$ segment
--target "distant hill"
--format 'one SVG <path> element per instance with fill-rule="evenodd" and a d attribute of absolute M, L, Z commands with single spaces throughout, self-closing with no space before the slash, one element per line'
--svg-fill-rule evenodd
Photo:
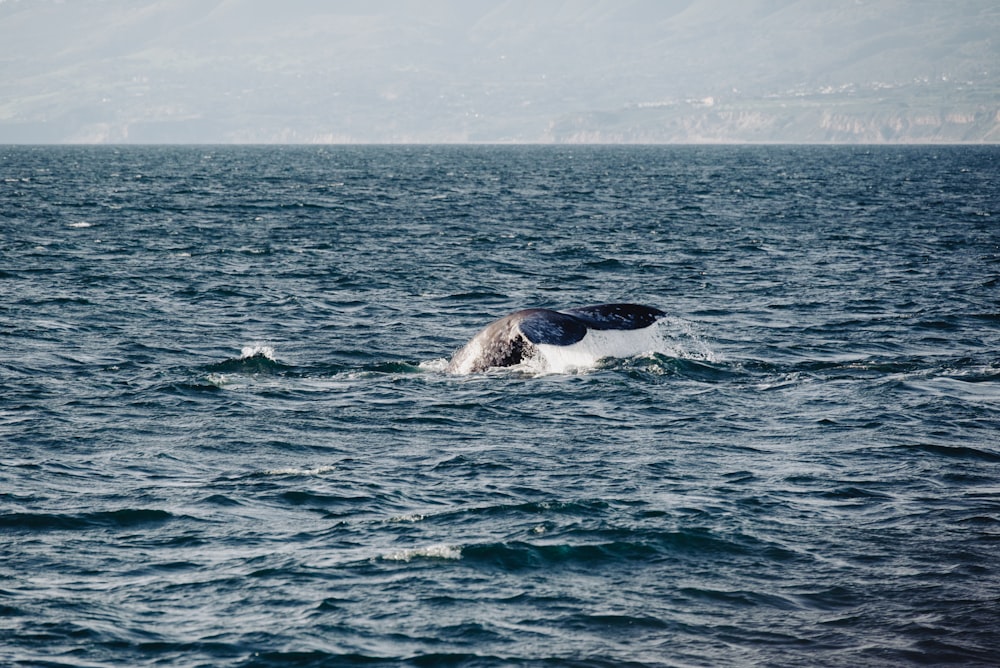
<path fill-rule="evenodd" d="M 0 0 L 0 142 L 230 143 L 413 142 L 1000 142 L 1000 4 L 992 0 L 957 0 L 951 4 L 901 0 L 740 0 L 500 0 L 367 0 L 363 3 L 343 0 Z"/>

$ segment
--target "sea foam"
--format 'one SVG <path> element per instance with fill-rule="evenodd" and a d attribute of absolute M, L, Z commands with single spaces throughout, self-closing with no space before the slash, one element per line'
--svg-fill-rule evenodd
<path fill-rule="evenodd" d="M 244 346 L 241 350 L 240 359 L 249 359 L 257 357 L 262 357 L 275 362 L 274 351 L 273 347 L 259 344 L 251 346 Z"/>
<path fill-rule="evenodd" d="M 382 560 L 387 561 L 394 561 L 409 562 L 416 558 L 424 558 L 456 560 L 461 558 L 461 548 L 443 544 L 414 548 L 409 548 L 388 553 L 382 556 Z"/>

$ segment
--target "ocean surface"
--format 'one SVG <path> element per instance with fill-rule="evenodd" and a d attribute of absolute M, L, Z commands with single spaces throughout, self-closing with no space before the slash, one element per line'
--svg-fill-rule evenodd
<path fill-rule="evenodd" d="M 20 147 L 0 147 L 0 666 L 793 666 L 1000 665 L 1000 147 Z M 625 358 L 549 359 L 466 376 L 446 373 L 447 359 L 486 323 L 522 307 L 567 307 L 633 301 L 666 310 L 646 353 Z"/>

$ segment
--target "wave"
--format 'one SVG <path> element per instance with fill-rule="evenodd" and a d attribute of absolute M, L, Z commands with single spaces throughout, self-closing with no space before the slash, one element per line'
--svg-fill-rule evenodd
<path fill-rule="evenodd" d="M 708 383 L 715 383 L 742 380 L 746 376 L 738 367 L 730 364 L 687 358 L 674 357 L 659 353 L 654 353 L 649 355 L 618 361 L 612 367 L 623 371 L 631 378 L 643 380 L 651 380 L 657 377 L 674 377 Z"/>
<path fill-rule="evenodd" d="M 359 370 L 364 373 L 379 374 L 408 374 L 419 373 L 427 368 L 421 363 L 414 363 L 398 361 L 389 361 L 363 365 Z"/>
<path fill-rule="evenodd" d="M 337 466 L 333 465 L 327 465 L 310 468 L 285 468 L 266 470 L 261 474 L 265 476 L 312 477 L 322 476 L 327 473 L 333 472 L 337 470 Z"/>
<path fill-rule="evenodd" d="M 915 386 L 928 383 L 955 383 L 953 387 L 970 394 L 996 395 L 992 389 L 969 389 L 983 382 L 987 388 L 992 388 L 1000 376 L 995 362 L 974 359 L 966 357 L 956 359 L 918 356 L 900 356 L 893 358 L 868 357 L 833 359 L 810 359 L 788 362 L 753 359 L 737 360 L 723 366 L 729 370 L 748 379 L 780 387 L 791 383 L 809 380 L 832 381 L 882 381 L 908 383 Z"/>
<path fill-rule="evenodd" d="M 290 666 L 310 667 L 331 666 L 474 666 L 482 668 L 538 663 L 546 665 L 584 665 L 593 668 L 607 668 L 620 665 L 616 662 L 589 659 L 584 662 L 563 661 L 555 657 L 527 662 L 514 658 L 476 652 L 430 652 L 413 655 L 406 653 L 396 655 L 382 654 L 375 652 L 330 652 L 321 650 L 291 651 L 254 651 L 251 658 L 245 662 L 236 664 L 240 668 L 286 668 Z M 395 639 L 400 640 L 404 636 L 400 636 Z"/>
<path fill-rule="evenodd" d="M 263 374 L 279 373 L 293 368 L 278 361 L 275 356 L 275 350 L 270 346 L 264 345 L 244 346 L 238 357 L 228 359 L 222 362 L 208 365 L 205 370 L 212 373 L 230 373 Z"/>
<path fill-rule="evenodd" d="M 908 451 L 914 451 L 936 456 L 958 459 L 973 460 L 991 463 L 1000 463 L 1000 451 L 994 452 L 969 446 L 955 445 L 944 445 L 928 443 L 909 445 L 893 446 Z"/>
<path fill-rule="evenodd" d="M 214 388 L 231 386 L 234 382 L 233 377 L 279 377 L 328 379 L 376 377 L 385 375 L 418 374 L 428 370 L 437 370 L 435 363 L 414 362 L 402 360 L 374 360 L 367 362 L 348 364 L 332 362 L 318 362 L 302 366 L 280 361 L 273 346 L 259 344 L 243 347 L 239 356 L 199 367 L 203 379 Z M 357 356 L 369 354 L 342 350 L 341 355 Z"/>
<path fill-rule="evenodd" d="M 121 509 L 114 511 L 103 511 L 75 514 L 29 513 L 13 513 L 0 515 L 0 528 L 10 530 L 42 531 L 49 530 L 85 530 L 95 528 L 104 528 L 121 529 L 165 522 L 175 517 L 167 511 L 151 509 Z"/>
<path fill-rule="evenodd" d="M 632 531 L 628 530 L 587 533 L 585 542 L 557 542 L 535 543 L 523 541 L 513 541 L 463 546 L 461 550 L 462 557 L 470 562 L 509 571 L 564 566 L 590 568 L 632 561 L 648 562 L 662 560 L 718 558 L 750 558 L 786 562 L 802 557 L 778 545 L 740 534 L 727 537 L 697 528 L 673 531 Z M 592 540 L 603 536 L 604 540 Z"/>
<path fill-rule="evenodd" d="M 537 536 L 535 540 L 516 539 L 493 542 L 452 543 L 444 542 L 390 549 L 366 560 L 373 562 L 390 562 L 407 563 L 426 560 L 461 560 L 474 568 L 497 569 L 507 572 L 559 568 L 617 568 L 628 562 L 652 563 L 664 561 L 717 559 L 767 561 L 785 564 L 811 558 L 807 555 L 790 549 L 778 543 L 741 533 L 721 533 L 698 527 L 672 530 L 654 529 L 623 529 L 585 530 L 577 528 L 549 531 L 550 526 L 540 525 L 531 532 Z M 423 515 L 394 516 L 380 521 L 391 524 L 414 523 L 441 519 L 452 514 L 447 513 L 428 518 Z M 508 508 L 530 514 L 549 512 L 548 503 L 512 506 Z M 555 512 L 576 515 L 587 506 L 556 504 Z M 471 511 L 477 514 L 501 512 L 505 509 L 482 508 Z M 546 540 L 541 534 L 551 534 Z"/>

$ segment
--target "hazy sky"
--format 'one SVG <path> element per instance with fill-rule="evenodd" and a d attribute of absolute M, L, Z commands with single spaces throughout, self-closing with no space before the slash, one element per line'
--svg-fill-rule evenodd
<path fill-rule="evenodd" d="M 272 142 L 677 141 L 872 140 L 872 130 L 888 141 L 948 139 L 997 141 L 1000 4 L 992 0 L 960 0 L 948 3 L 889 0 L 499 0 L 340 0 L 0 0 L 0 142 Z"/>

